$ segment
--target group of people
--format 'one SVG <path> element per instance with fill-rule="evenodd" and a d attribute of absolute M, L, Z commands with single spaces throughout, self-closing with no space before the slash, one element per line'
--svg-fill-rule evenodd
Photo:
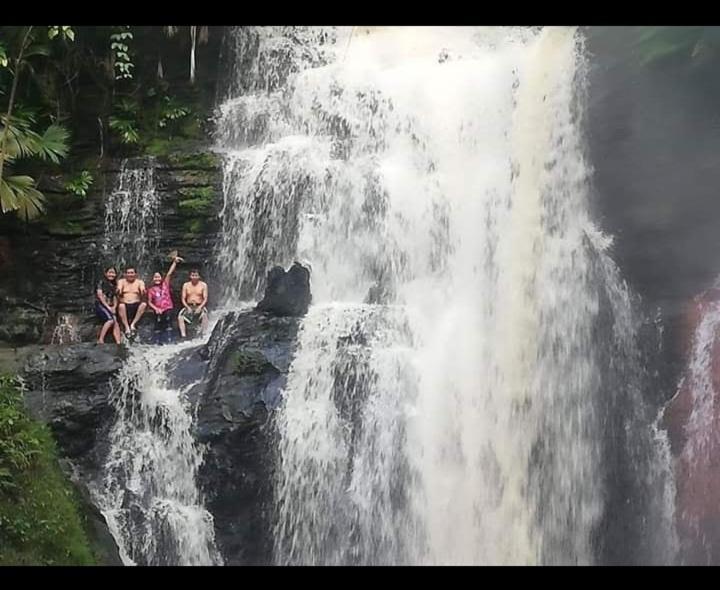
<path fill-rule="evenodd" d="M 102 323 L 98 337 L 98 343 L 104 343 L 106 336 L 111 330 L 116 343 L 121 344 L 121 328 L 129 341 L 135 339 L 138 323 L 149 307 L 155 315 L 155 337 L 156 343 L 162 342 L 170 330 L 174 308 L 170 284 L 170 280 L 178 264 L 185 260 L 175 255 L 171 265 L 164 277 L 160 272 L 155 272 L 152 278 L 152 286 L 147 290 L 143 280 L 139 279 L 135 266 L 126 266 L 122 278 L 117 278 L 118 273 L 115 267 L 111 266 L 105 269 L 104 276 L 99 282 L 96 289 L 95 310 L 97 317 Z M 182 307 L 177 316 L 177 323 L 180 334 L 183 339 L 187 337 L 187 328 L 199 325 L 202 334 L 208 326 L 208 288 L 206 283 L 201 280 L 198 269 L 192 269 L 189 274 L 189 280 L 183 284 L 181 294 Z"/>

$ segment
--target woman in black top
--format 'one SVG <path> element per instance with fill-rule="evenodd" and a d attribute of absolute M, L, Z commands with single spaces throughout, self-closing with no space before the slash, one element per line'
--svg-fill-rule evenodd
<path fill-rule="evenodd" d="M 115 267 L 108 267 L 105 271 L 104 278 L 99 281 L 96 288 L 95 312 L 97 316 L 103 323 L 98 338 L 98 343 L 103 344 L 108 331 L 113 327 L 113 336 L 117 344 L 120 344 L 120 330 L 115 316 L 117 303 L 116 294 L 116 279 L 117 273 Z"/>

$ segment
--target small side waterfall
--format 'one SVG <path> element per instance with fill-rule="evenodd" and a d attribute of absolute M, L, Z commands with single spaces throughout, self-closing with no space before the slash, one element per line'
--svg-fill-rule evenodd
<path fill-rule="evenodd" d="M 118 415 L 110 436 L 111 446 L 102 481 L 97 484 L 95 491 L 98 503 L 120 548 L 123 561 L 128 565 L 217 565 L 223 562 L 215 546 L 212 516 L 203 508 L 201 496 L 196 483 L 198 469 L 202 461 L 202 450 L 194 440 L 192 432 L 193 410 L 188 404 L 183 391 L 168 385 L 167 365 L 188 343 L 162 347 L 139 346 L 133 349 L 115 383 L 113 403 Z"/>
<path fill-rule="evenodd" d="M 57 317 L 57 321 L 51 337 L 51 344 L 68 344 L 77 343 L 81 341 L 77 325 L 77 318 L 71 314 L 61 313 Z"/>
<path fill-rule="evenodd" d="M 169 372 L 181 351 L 199 342 L 160 347 L 134 345 L 114 384 L 113 404 L 116 411 L 116 420 L 111 432 L 109 453 L 100 481 L 95 483 L 96 500 L 106 517 L 111 531 L 120 548 L 123 561 L 129 565 L 218 565 L 223 561 L 215 545 L 213 518 L 204 508 L 196 480 L 204 454 L 193 438 L 194 409 L 187 402 L 186 391 L 192 383 L 181 389 L 169 383 Z M 159 198 L 155 186 L 153 158 L 123 161 L 115 189 L 108 195 L 106 203 L 104 250 L 107 262 L 117 264 L 122 268 L 129 264 L 135 265 L 142 277 L 156 255 L 160 233 Z"/>
<path fill-rule="evenodd" d="M 105 205 L 105 225 L 103 249 L 104 256 L 108 264 L 116 264 L 123 268 L 129 263 L 139 266 L 138 272 L 146 271 L 159 242 L 160 229 L 159 206 L 159 196 L 155 188 L 154 163 L 152 158 L 123 160 L 116 185 L 107 197 Z"/>

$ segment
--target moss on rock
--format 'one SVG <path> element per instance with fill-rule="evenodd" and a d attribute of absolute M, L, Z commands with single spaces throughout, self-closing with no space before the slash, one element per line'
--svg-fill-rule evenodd
<path fill-rule="evenodd" d="M 192 153 L 180 152 L 170 154 L 168 158 L 169 163 L 174 167 L 191 170 L 213 170 L 219 168 L 220 164 L 220 160 L 216 153 L 205 151 L 201 151 Z"/>
<path fill-rule="evenodd" d="M 62 236 L 70 237 L 88 235 L 93 233 L 93 229 L 78 221 L 70 219 L 48 219 L 46 226 L 46 230 L 49 235 Z"/>
<path fill-rule="evenodd" d="M 22 405 L 22 397 L 13 378 L 0 374 L 0 565 L 91 565 L 96 563 L 96 558 L 88 540 L 86 519 L 79 507 L 77 493 L 64 476 L 58 464 L 56 447 L 49 429 L 28 417 Z"/>
<path fill-rule="evenodd" d="M 240 350 L 233 352 L 229 360 L 229 366 L 233 374 L 240 375 L 255 375 L 262 374 L 266 372 L 279 372 L 277 368 L 271 363 L 267 359 L 261 352 L 254 350 Z"/>

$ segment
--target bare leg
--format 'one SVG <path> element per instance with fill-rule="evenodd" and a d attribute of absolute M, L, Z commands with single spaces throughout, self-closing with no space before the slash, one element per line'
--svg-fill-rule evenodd
<path fill-rule="evenodd" d="M 177 318 L 179 330 L 182 338 L 186 338 L 186 329 L 184 320 L 182 316 L 182 313 L 179 313 Z"/>
<path fill-rule="evenodd" d="M 114 320 L 110 320 L 105 322 L 101 328 L 98 338 L 98 344 L 104 344 L 105 338 L 107 333 L 114 324 Z"/>
<path fill-rule="evenodd" d="M 147 308 L 147 304 L 145 302 L 141 302 L 140 304 L 130 327 L 131 330 L 134 330 L 136 325 L 144 313 Z"/>
<path fill-rule="evenodd" d="M 130 331 L 130 327 L 128 323 L 127 316 L 127 311 L 125 303 L 118 303 L 118 312 L 121 320 L 126 332 Z"/>
<path fill-rule="evenodd" d="M 121 333 L 119 324 L 117 321 L 113 321 L 113 336 L 117 345 L 121 343 Z"/>
<path fill-rule="evenodd" d="M 208 315 L 206 311 L 203 311 L 201 318 L 201 334 L 205 333 L 207 329 L 209 321 L 208 319 Z"/>

